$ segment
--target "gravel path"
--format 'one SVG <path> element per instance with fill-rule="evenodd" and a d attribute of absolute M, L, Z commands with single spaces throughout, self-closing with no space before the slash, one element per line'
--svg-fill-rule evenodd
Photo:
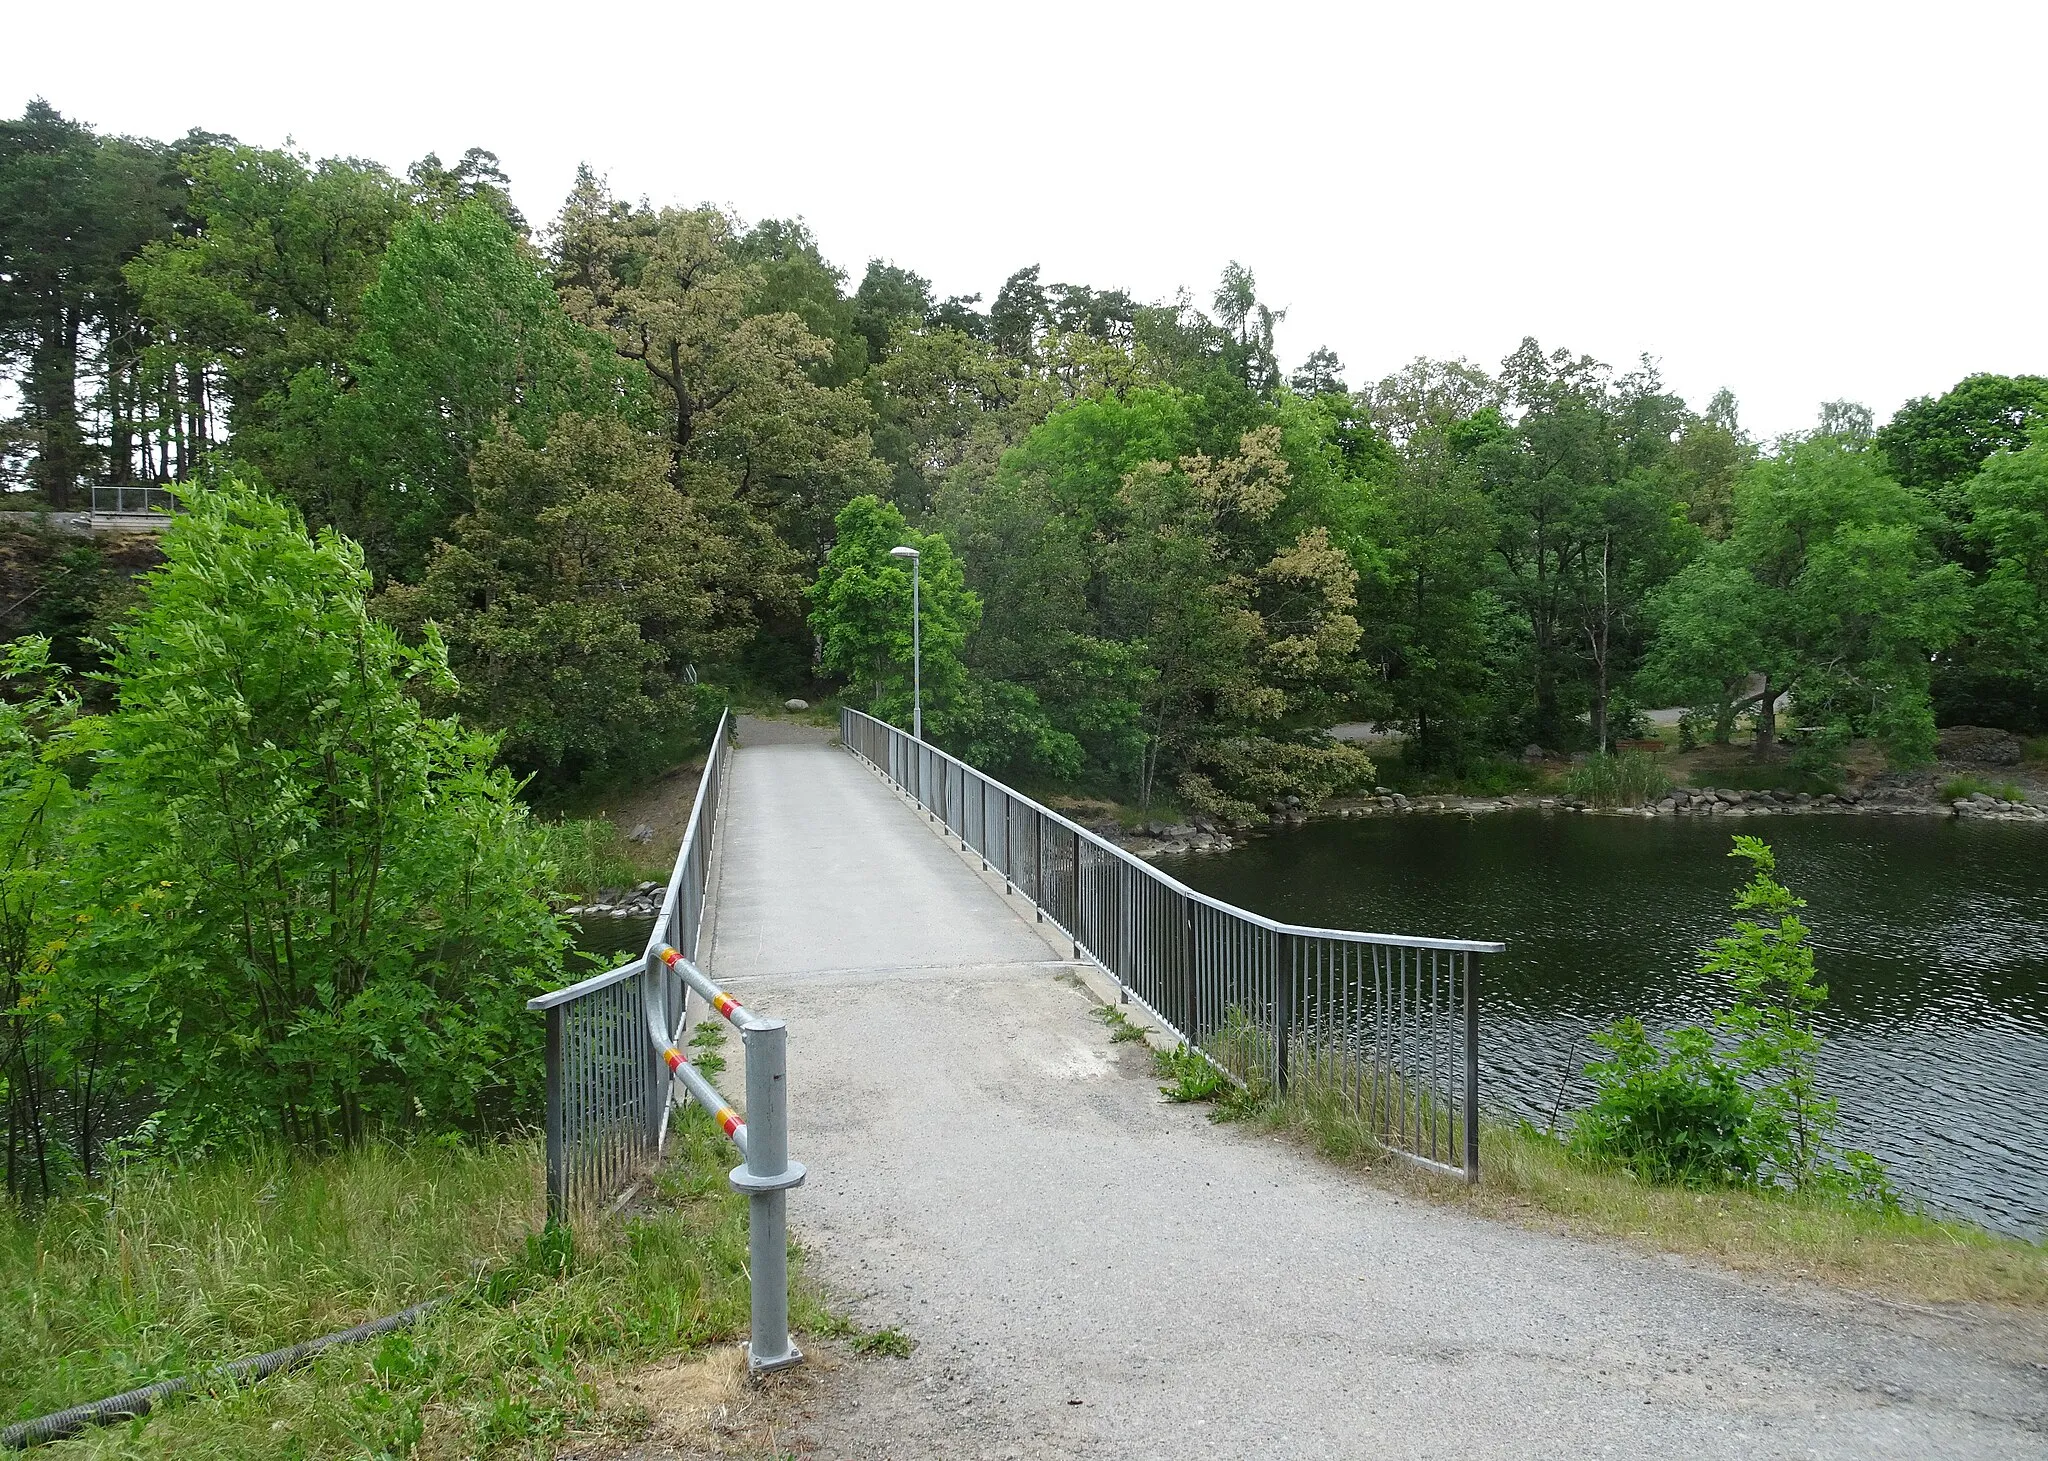
<path fill-rule="evenodd" d="M 976 869 L 845 752 L 817 744 L 765 744 L 742 729 L 724 835 L 710 966 L 753 1006 L 788 1019 L 793 1152 L 812 1172 L 790 1209 L 812 1267 L 866 1326 L 899 1325 L 919 1343 L 909 1361 L 859 1361 L 817 1378 L 804 1409 L 801 1452 L 829 1457 L 1809 1457 L 2048 1457 L 2048 1360 L 2040 1324 L 1971 1311 L 1893 1306 L 1815 1289 L 1778 1287 L 1606 1245 L 1525 1230 L 1406 1199 L 1263 1136 L 1160 1101 L 1139 1048 L 1110 1046 L 1060 954 Z"/>

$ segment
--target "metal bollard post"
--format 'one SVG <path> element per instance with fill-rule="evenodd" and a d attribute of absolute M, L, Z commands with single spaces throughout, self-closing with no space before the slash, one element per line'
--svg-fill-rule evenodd
<path fill-rule="evenodd" d="M 778 1019 L 758 1019 L 742 1028 L 746 1068 L 748 1142 L 745 1162 L 730 1173 L 731 1185 L 749 1196 L 749 1239 L 751 1290 L 751 1336 L 746 1348 L 750 1373 L 759 1374 L 796 1365 L 804 1358 L 789 1336 L 786 1218 L 786 1191 L 803 1183 L 805 1169 L 787 1157 L 786 1066 L 786 1026 Z"/>
<path fill-rule="evenodd" d="M 566 1222 L 568 1218 L 568 1186 L 564 1122 L 563 1055 L 565 1008 L 557 1004 L 546 1009 L 545 1064 L 546 1080 L 545 1147 L 546 1218 L 550 1225 Z"/>

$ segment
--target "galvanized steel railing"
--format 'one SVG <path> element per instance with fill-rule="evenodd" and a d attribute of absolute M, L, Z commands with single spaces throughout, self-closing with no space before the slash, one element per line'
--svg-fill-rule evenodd
<path fill-rule="evenodd" d="M 1298 926 L 1271 920 L 1187 888 L 1131 854 L 931 745 L 861 712 L 841 709 L 841 741 L 945 829 L 1070 938 L 1076 956 L 1099 964 L 1164 1027 L 1239 1080 L 1265 1080 L 1282 1095 L 1292 1087 L 1346 1103 L 1391 1152 L 1476 1181 L 1479 1161 L 1479 958 L 1506 948 L 1494 941 L 1418 938 Z"/>
<path fill-rule="evenodd" d="M 707 976 L 695 961 L 707 897 L 709 861 L 729 751 L 729 713 L 719 721 L 676 862 L 644 954 L 633 962 L 530 1001 L 527 1009 L 547 1014 L 546 1180 L 549 1219 L 558 1222 L 618 1192 L 660 1157 L 672 1101 L 694 1100 L 712 1115 L 746 1160 L 729 1177 L 734 1187 L 748 1195 L 752 1326 L 748 1364 L 756 1371 L 784 1368 L 803 1358 L 788 1336 L 785 1192 L 804 1181 L 804 1167 L 787 1159 L 786 1030 L 782 1021 L 757 1017 Z M 687 1056 L 686 990 L 692 990 L 742 1035 L 748 1112 L 745 1122 Z"/>

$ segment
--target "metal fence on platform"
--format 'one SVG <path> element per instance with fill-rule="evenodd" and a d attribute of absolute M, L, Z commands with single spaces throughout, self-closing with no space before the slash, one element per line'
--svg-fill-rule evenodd
<path fill-rule="evenodd" d="M 1346 1105 L 1390 1151 L 1476 1181 L 1479 1161 L 1480 958 L 1505 949 L 1495 941 L 1422 938 L 1300 926 L 1268 919 L 1189 888 L 1113 844 L 907 732 L 852 709 L 841 709 L 841 742 L 913 802 L 1069 937 L 1076 957 L 1095 961 L 1166 1030 L 1239 1080 Z"/>
<path fill-rule="evenodd" d="M 756 1371 L 784 1368 L 803 1359 L 788 1334 L 785 1194 L 804 1180 L 804 1168 L 787 1157 L 785 1025 L 749 1012 L 697 964 L 711 856 L 729 755 L 730 714 L 719 722 L 658 916 L 642 958 L 528 1002 L 528 1009 L 547 1015 L 546 1183 L 549 1221 L 560 1222 L 615 1195 L 660 1157 L 672 1104 L 693 1100 L 710 1114 L 745 1159 L 731 1174 L 732 1186 L 748 1195 L 752 1323 L 748 1364 Z M 686 991 L 696 991 L 710 1010 L 740 1033 L 745 1057 L 746 1120 L 689 1061 L 686 1025 Z"/>

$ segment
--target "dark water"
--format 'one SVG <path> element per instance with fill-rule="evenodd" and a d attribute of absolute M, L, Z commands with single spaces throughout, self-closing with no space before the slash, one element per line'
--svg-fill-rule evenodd
<path fill-rule="evenodd" d="M 1824 1079 L 1842 1104 L 1844 1142 L 1882 1157 L 1902 1192 L 1925 1205 L 2033 1239 L 2048 1234 L 2048 828 L 1925 817 L 1751 817 L 1738 822 L 1581 816 L 1528 811 L 1472 818 L 1427 814 L 1315 823 L 1226 854 L 1164 860 L 1161 868 L 1199 889 L 1270 916 L 1309 924 L 1421 935 L 1502 938 L 1510 951 L 1484 965 L 1484 1074 L 1488 1092 L 1546 1125 L 1566 1072 L 1565 1110 L 1585 1100 L 1586 1032 L 1628 1012 L 1657 1027 L 1700 1018 L 1726 996 L 1718 980 L 1697 972 L 1697 950 L 1725 929 L 1742 867 L 1726 856 L 1733 831 L 1761 835 L 1777 849 L 1781 879 L 1803 898 L 1829 1000 L 1822 1013 Z"/>
<path fill-rule="evenodd" d="M 574 951 L 570 955 L 570 971 L 573 978 L 585 978 L 616 966 L 640 954 L 645 948 L 654 923 L 652 915 L 638 915 L 613 919 L 609 914 L 575 919 Z M 599 963 L 580 957 L 583 953 L 597 956 Z"/>

